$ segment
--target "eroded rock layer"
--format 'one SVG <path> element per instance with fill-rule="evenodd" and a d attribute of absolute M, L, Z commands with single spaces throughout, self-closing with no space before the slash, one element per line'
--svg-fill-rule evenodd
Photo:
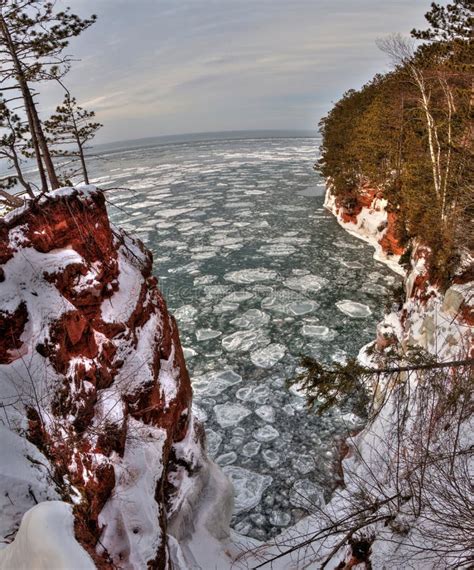
<path fill-rule="evenodd" d="M 7 512 L 0 532 L 12 539 L 24 513 L 37 502 L 59 498 L 74 505 L 75 535 L 99 567 L 162 568 L 169 566 L 167 530 L 168 513 L 176 514 L 176 501 L 184 501 L 180 481 L 204 468 L 205 462 L 200 441 L 200 428 L 191 418 L 191 387 L 174 318 L 169 313 L 152 271 L 152 257 L 142 244 L 109 224 L 103 193 L 92 187 L 62 189 L 11 213 L 0 222 L 0 398 L 3 404 L 3 425 L 17 438 L 13 444 L 19 457 L 19 472 L 13 475 L 1 470 L 0 479 L 11 483 L 8 498 L 2 497 Z M 13 451 L 5 444 L 1 454 Z"/>

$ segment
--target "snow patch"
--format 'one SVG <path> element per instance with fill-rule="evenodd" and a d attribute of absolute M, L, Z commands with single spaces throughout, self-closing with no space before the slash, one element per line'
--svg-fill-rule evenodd
<path fill-rule="evenodd" d="M 73 568 L 79 570 L 94 570 L 96 567 L 89 555 L 76 540 L 74 534 L 74 519 L 72 511 L 72 505 L 59 501 L 49 501 L 40 503 L 26 512 L 23 517 L 21 525 L 13 543 L 0 550 L 0 569 L 5 570 L 53 570 L 69 570 Z"/>

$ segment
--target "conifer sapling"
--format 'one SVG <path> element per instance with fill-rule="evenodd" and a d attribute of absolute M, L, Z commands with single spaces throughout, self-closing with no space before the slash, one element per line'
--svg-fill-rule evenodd
<path fill-rule="evenodd" d="M 48 136 L 48 143 L 53 149 L 51 153 L 55 156 L 77 158 L 80 162 L 84 182 L 88 184 L 89 180 L 85 157 L 85 152 L 87 143 L 94 138 L 98 130 L 102 127 L 101 123 L 93 121 L 95 113 L 82 108 L 77 103 L 76 99 L 67 92 L 62 103 L 57 107 L 55 112 L 44 124 L 46 132 Z M 59 146 L 63 148 L 53 148 Z"/>

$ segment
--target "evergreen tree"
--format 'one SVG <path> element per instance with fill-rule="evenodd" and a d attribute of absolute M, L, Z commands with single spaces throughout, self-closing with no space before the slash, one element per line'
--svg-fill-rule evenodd
<path fill-rule="evenodd" d="M 455 0 L 446 6 L 441 6 L 434 2 L 431 5 L 431 10 L 425 14 L 425 18 L 431 26 L 426 30 L 419 30 L 413 29 L 411 32 L 412 36 L 418 39 L 439 42 L 451 42 L 459 40 L 466 41 L 472 41 L 473 19 L 473 15 L 472 0 Z"/>
<path fill-rule="evenodd" d="M 471 41 L 461 37 L 467 27 L 459 24 L 459 12 L 449 11 L 449 5 L 444 9 L 447 14 L 456 14 L 456 26 L 439 17 L 438 31 L 427 34 L 428 42 L 417 48 L 399 36 L 393 36 L 382 44 L 396 64 L 393 72 L 375 78 L 361 89 L 348 91 L 320 123 L 322 136 L 321 157 L 317 167 L 331 184 L 339 206 L 345 207 L 348 213 L 358 203 L 360 188 L 366 183 L 382 191 L 396 212 L 400 239 L 405 243 L 412 237 L 431 247 L 430 265 L 431 275 L 441 286 L 448 284 L 464 251 L 474 246 L 472 181 L 474 177 L 472 155 L 472 129 L 470 115 L 472 108 L 472 73 L 465 57 Z"/>
<path fill-rule="evenodd" d="M 26 179 L 22 171 L 22 157 L 25 147 L 28 143 L 28 126 L 23 123 L 18 115 L 10 111 L 5 100 L 0 97 L 0 129 L 2 133 L 0 137 L 0 157 L 6 160 L 9 170 L 13 170 L 13 173 L 6 176 L 0 180 L 0 188 L 3 190 L 10 189 L 19 183 L 23 187 L 30 197 L 34 197 L 34 193 L 30 184 Z"/>
<path fill-rule="evenodd" d="M 63 54 L 63 50 L 67 47 L 70 38 L 78 35 L 95 21 L 95 15 L 88 19 L 82 19 L 71 13 L 69 7 L 64 11 L 56 11 L 54 2 L 39 0 L 2 0 L 0 7 L 0 82 L 3 90 L 18 90 L 21 94 L 28 123 L 32 146 L 37 163 L 43 192 L 48 189 L 47 177 L 53 189 L 59 186 L 54 166 L 33 97 L 32 84 L 41 81 L 55 79 L 63 75 L 69 69 L 70 57 Z"/>
<path fill-rule="evenodd" d="M 46 133 L 49 135 L 48 139 L 48 143 L 53 147 L 53 154 L 57 156 L 68 157 L 77 157 L 80 162 L 84 182 L 89 185 L 89 181 L 85 158 L 86 144 L 95 137 L 96 133 L 103 125 L 100 123 L 92 121 L 95 116 L 95 112 L 85 110 L 78 105 L 76 99 L 67 92 L 62 104 L 57 107 L 55 112 L 44 124 Z M 54 149 L 58 145 L 63 148 L 58 149 Z M 69 149 L 72 145 L 76 148 L 73 150 Z"/>

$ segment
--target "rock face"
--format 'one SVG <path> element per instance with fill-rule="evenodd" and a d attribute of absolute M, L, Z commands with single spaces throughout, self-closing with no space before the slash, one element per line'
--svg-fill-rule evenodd
<path fill-rule="evenodd" d="M 170 565 L 168 518 L 173 515 L 175 527 L 178 507 L 185 500 L 186 488 L 181 483 L 187 478 L 209 476 L 211 470 L 202 448 L 203 430 L 191 416 L 191 387 L 174 318 L 169 313 L 152 271 L 152 257 L 142 244 L 109 224 L 103 193 L 92 187 L 62 189 L 9 214 L 0 223 L 0 399 L 3 404 L 3 422 L 25 450 L 21 456 L 25 463 L 10 488 L 8 499 L 1 492 L 0 508 L 11 515 L 0 527 L 3 536 L 13 536 L 25 511 L 40 501 L 58 498 L 74 504 L 75 536 L 99 567 L 164 568 Z M 229 518 L 229 489 L 221 485 L 227 504 L 222 520 Z M 14 511 L 1 508 L 10 500 L 18 506 Z M 0 485 L 5 481 L 0 467 Z M 26 488 L 34 488 L 29 498 Z"/>
<path fill-rule="evenodd" d="M 344 202 L 333 194 L 330 185 L 326 193 L 325 207 L 335 215 L 339 222 L 347 231 L 368 242 L 375 248 L 375 258 L 388 264 L 395 271 L 402 275 L 403 271 L 397 263 L 404 250 L 398 239 L 396 229 L 397 218 L 396 213 L 388 209 L 388 202 L 383 196 L 383 192 L 375 189 L 369 185 L 363 185 L 355 195 Z"/>
<path fill-rule="evenodd" d="M 336 490 L 328 503 L 281 534 L 273 544 L 262 545 L 254 559 L 251 551 L 245 560 L 250 568 L 265 561 L 275 570 L 307 568 L 440 568 L 468 566 L 473 554 L 472 537 L 464 534 L 472 516 L 467 511 L 464 519 L 458 504 L 472 503 L 474 499 L 470 478 L 474 465 L 471 451 L 474 446 L 474 419 L 472 404 L 472 360 L 474 352 L 473 258 L 466 255 L 448 289 L 444 292 L 429 280 L 430 250 L 413 242 L 407 272 L 393 262 L 398 258 L 382 248 L 390 226 L 390 216 L 380 198 L 366 188 L 356 201 L 342 208 L 328 189 L 325 204 L 347 231 L 375 246 L 377 258 L 403 274 L 406 296 L 394 312 L 387 314 L 377 328 L 377 339 L 361 349 L 358 358 L 362 365 L 379 370 L 394 367 L 394 352 L 400 365 L 416 364 L 416 355 L 424 354 L 426 361 L 443 363 L 442 367 L 425 370 L 386 371 L 366 380 L 372 392 L 373 412 L 365 428 L 345 442 L 341 476 L 345 486 Z M 445 494 L 451 486 L 455 492 Z M 300 537 L 310 537 L 308 542 Z"/>
<path fill-rule="evenodd" d="M 325 205 L 336 217 L 339 222 L 348 232 L 369 243 L 375 248 L 375 258 L 383 262 L 405 278 L 406 301 L 401 311 L 380 323 L 377 330 L 377 347 L 381 350 L 393 345 L 398 337 L 404 336 L 404 345 L 415 344 L 433 354 L 438 354 L 438 358 L 448 355 L 459 357 L 457 350 L 465 355 L 474 353 L 472 346 L 472 337 L 469 333 L 474 323 L 474 309 L 471 291 L 474 277 L 473 261 L 470 256 L 461 264 L 448 289 L 442 294 L 435 283 L 431 282 L 429 269 L 431 252 L 428 248 L 417 242 L 413 242 L 406 271 L 397 263 L 404 251 L 397 238 L 396 227 L 397 220 L 396 213 L 390 210 L 388 202 L 383 197 L 383 193 L 374 189 L 368 184 L 361 186 L 357 193 L 345 201 L 335 197 L 329 184 L 326 192 Z"/>

